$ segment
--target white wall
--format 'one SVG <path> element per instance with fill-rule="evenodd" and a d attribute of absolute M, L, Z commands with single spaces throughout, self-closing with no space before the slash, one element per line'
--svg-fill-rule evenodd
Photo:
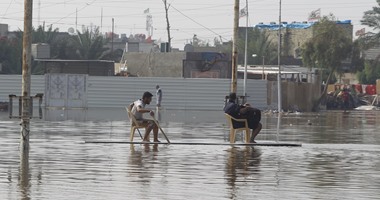
<path fill-rule="evenodd" d="M 230 86 L 230 80 L 226 79 L 194 79 L 172 78 L 137 78 L 115 77 L 105 77 L 93 76 L 88 78 L 87 98 L 88 102 L 88 108 L 122 108 L 142 96 L 143 92 L 149 91 L 155 94 L 155 87 L 158 83 L 163 91 L 163 96 L 162 105 L 167 109 L 207 110 L 222 110 L 224 103 L 224 97 L 229 94 Z M 267 81 L 257 80 L 248 80 L 248 85 L 247 92 L 249 97 L 247 101 L 259 109 L 267 109 Z M 8 101 L 8 94 L 21 95 L 21 75 L 0 75 L 0 101 Z M 32 89 L 31 94 L 41 93 L 45 93 L 45 76 L 32 76 Z M 243 86 L 243 81 L 239 79 L 238 86 L 238 93 L 242 94 Z M 155 97 L 152 102 L 155 104 Z"/>

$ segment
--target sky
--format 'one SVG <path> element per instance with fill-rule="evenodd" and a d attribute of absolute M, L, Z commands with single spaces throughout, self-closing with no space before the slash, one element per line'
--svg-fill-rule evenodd
<path fill-rule="evenodd" d="M 112 28 L 112 17 L 115 21 L 115 32 L 119 34 L 124 33 L 128 35 L 141 33 L 146 34 L 145 26 L 146 16 L 143 11 L 148 9 L 153 17 L 153 23 L 154 31 L 153 38 L 163 42 L 167 41 L 166 23 L 164 7 L 162 0 L 33 0 L 33 26 L 37 26 L 42 24 L 51 25 L 63 32 L 67 32 L 70 27 L 76 28 L 76 18 L 79 29 L 83 26 L 100 26 L 102 32 L 110 32 Z M 168 0 L 170 5 L 169 12 L 169 18 L 171 26 L 172 42 L 173 47 L 183 49 L 184 45 L 191 40 L 195 33 L 200 39 L 213 43 L 214 37 L 221 38 L 224 42 L 232 39 L 234 0 Z M 309 13 L 320 8 L 323 16 L 333 13 L 339 20 L 351 20 L 355 31 L 365 27 L 359 24 L 364 12 L 377 5 L 376 0 L 282 0 L 282 21 L 290 22 L 297 21 L 307 21 Z M 249 26 L 262 22 L 267 23 L 278 21 L 279 11 L 279 0 L 248 0 L 249 10 Z M 23 6 L 24 0 L 0 0 L 0 23 L 9 25 L 11 31 L 23 29 Z M 246 6 L 246 0 L 240 0 L 240 9 Z M 240 21 L 240 26 L 245 26 L 246 22 L 243 17 Z M 76 17 L 76 10 L 78 10 L 78 16 Z M 103 9 L 103 20 L 101 18 Z"/>

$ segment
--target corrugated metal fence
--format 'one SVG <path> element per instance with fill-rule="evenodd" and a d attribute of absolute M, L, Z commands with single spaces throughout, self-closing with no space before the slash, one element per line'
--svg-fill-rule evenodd
<path fill-rule="evenodd" d="M 105 77 L 89 76 L 87 82 L 87 102 L 88 108 L 122 108 L 140 97 L 144 91 L 149 91 L 155 94 L 155 87 L 157 84 L 161 86 L 163 93 L 163 97 L 162 104 L 165 109 L 206 110 L 222 110 L 224 103 L 224 96 L 228 95 L 230 88 L 230 80 L 226 79 L 194 79 L 172 78 L 136 78 L 114 77 Z M 248 101 L 256 107 L 262 109 L 267 108 L 267 81 L 257 80 L 248 80 L 248 85 L 247 92 L 249 96 Z M 0 101 L 8 101 L 8 95 L 12 94 L 21 95 L 21 76 L 17 75 L 0 75 Z M 38 93 L 45 93 L 45 76 L 32 76 L 32 95 Z M 238 86 L 238 93 L 242 95 L 243 85 L 242 80 L 239 80 Z"/>
<path fill-rule="evenodd" d="M 20 75 L 0 75 L 0 102 L 8 102 L 9 98 L 9 94 L 13 94 L 19 96 L 21 95 L 22 87 L 22 76 Z M 31 90 L 31 94 L 34 95 L 38 93 L 44 93 L 45 87 L 45 81 L 44 76 L 32 76 L 31 80 L 32 82 Z"/>

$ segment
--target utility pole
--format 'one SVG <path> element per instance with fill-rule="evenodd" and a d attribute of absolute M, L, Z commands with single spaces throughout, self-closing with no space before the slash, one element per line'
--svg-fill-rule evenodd
<path fill-rule="evenodd" d="M 114 46 L 114 18 L 112 18 L 112 28 L 111 43 L 111 54 L 113 54 Z"/>
<path fill-rule="evenodd" d="M 75 27 L 77 33 L 78 29 L 78 27 L 77 29 L 78 23 L 78 10 L 76 7 L 76 18 L 75 23 L 76 29 Z"/>
<path fill-rule="evenodd" d="M 245 40 L 245 49 L 244 66 L 244 90 L 243 94 L 246 101 L 247 95 L 247 65 L 248 47 L 248 27 L 249 13 L 248 4 L 248 0 L 246 0 L 246 23 Z"/>
<path fill-rule="evenodd" d="M 103 6 L 101 9 L 101 21 L 100 32 L 103 33 Z"/>
<path fill-rule="evenodd" d="M 39 0 L 38 3 L 38 26 L 40 26 L 40 20 L 41 6 L 41 0 Z"/>
<path fill-rule="evenodd" d="M 238 40 L 238 36 L 239 18 L 239 6 L 240 2 L 239 0 L 235 0 L 234 11 L 234 20 L 233 39 L 232 66 L 232 71 L 231 88 L 231 92 L 237 93 L 237 72 L 238 62 L 237 64 L 238 58 L 238 50 L 237 46 Z"/>
<path fill-rule="evenodd" d="M 279 113 L 281 113 L 282 107 L 282 98 L 281 81 L 281 52 L 282 38 L 281 34 L 282 34 L 281 28 L 282 30 L 282 22 L 281 18 L 282 12 L 282 0 L 280 0 L 279 3 L 279 22 L 278 39 L 278 109 Z"/>
<path fill-rule="evenodd" d="M 31 82 L 31 55 L 32 33 L 33 0 L 24 0 L 24 23 L 23 44 L 22 67 L 22 109 L 21 124 L 22 128 L 21 129 L 21 140 L 24 145 L 21 146 L 27 147 L 29 144 L 30 122 L 30 114 L 31 107 L 30 109 L 31 104 L 30 100 Z"/>
<path fill-rule="evenodd" d="M 168 49 L 170 53 L 171 51 L 171 39 L 170 26 L 168 12 L 169 12 L 170 4 L 167 4 L 167 0 L 162 0 L 164 4 L 165 8 L 166 20 L 167 26 L 168 42 Z"/>

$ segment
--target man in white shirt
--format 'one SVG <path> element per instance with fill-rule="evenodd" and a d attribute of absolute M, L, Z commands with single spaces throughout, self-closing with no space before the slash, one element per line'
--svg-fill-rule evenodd
<path fill-rule="evenodd" d="M 145 106 L 150 104 L 152 100 L 153 95 L 149 92 L 145 92 L 143 95 L 142 99 L 140 99 L 134 102 L 131 111 L 134 116 L 138 122 L 139 124 L 144 126 L 146 131 L 143 140 L 145 142 L 150 142 L 149 137 L 151 131 L 153 130 L 154 140 L 154 142 L 160 142 L 158 139 L 158 127 L 154 121 L 152 120 L 144 119 L 143 116 L 144 113 L 149 113 L 153 118 L 155 113 L 151 110 L 145 108 Z"/>
<path fill-rule="evenodd" d="M 162 90 L 158 84 L 156 87 L 156 105 L 159 109 L 161 107 L 162 95 Z"/>

